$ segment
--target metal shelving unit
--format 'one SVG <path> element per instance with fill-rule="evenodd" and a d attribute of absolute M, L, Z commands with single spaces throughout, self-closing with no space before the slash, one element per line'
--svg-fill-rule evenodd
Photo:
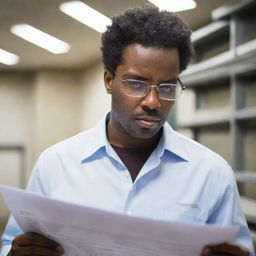
<path fill-rule="evenodd" d="M 199 97 L 198 92 L 202 89 L 213 87 L 221 89 L 223 81 L 228 84 L 229 96 L 229 108 L 209 109 L 195 109 L 193 116 L 185 119 L 176 120 L 177 127 L 183 129 L 190 129 L 197 140 L 200 129 L 205 129 L 209 128 L 213 130 L 217 127 L 221 127 L 229 132 L 231 157 L 230 162 L 232 167 L 235 171 L 236 177 L 242 197 L 242 205 L 248 222 L 256 224 L 256 198 L 248 198 L 244 189 L 247 183 L 255 183 L 255 191 L 254 195 L 256 195 L 256 165 L 251 171 L 245 169 L 245 158 L 244 151 L 245 135 L 249 122 L 251 129 L 256 130 L 256 96 L 254 104 L 247 106 L 245 97 L 248 81 L 256 82 L 256 20 L 255 16 L 256 10 L 256 0 L 238 0 L 231 4 L 223 6 L 217 9 L 212 12 L 212 23 L 194 32 L 192 36 L 192 40 L 195 46 L 196 52 L 195 60 L 182 75 L 182 80 L 186 86 L 194 91 L 197 101 Z M 208 58 L 202 58 L 199 54 L 204 54 L 207 50 L 212 51 L 211 48 L 219 42 L 224 42 L 221 49 L 225 49 L 227 44 L 228 49 Z M 252 231 L 256 244 L 256 230 Z"/>

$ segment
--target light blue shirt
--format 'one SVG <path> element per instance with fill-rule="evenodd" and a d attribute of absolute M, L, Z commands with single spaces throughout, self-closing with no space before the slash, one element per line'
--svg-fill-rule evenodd
<path fill-rule="evenodd" d="M 52 198 L 127 214 L 162 220 L 188 222 L 201 224 L 238 225 L 240 230 L 235 242 L 247 247 L 253 256 L 253 249 L 251 237 L 243 214 L 241 210 L 237 188 L 232 169 L 220 156 L 194 141 L 176 132 L 166 123 L 163 128 L 163 135 L 158 145 L 144 165 L 134 183 L 127 169 L 109 143 L 106 134 L 105 118 L 95 127 L 70 138 L 51 147 L 42 153 L 34 167 L 27 189 Z M 22 231 L 11 217 L 2 238 L 3 244 L 1 256 L 6 255 L 9 250 L 12 239 Z"/>

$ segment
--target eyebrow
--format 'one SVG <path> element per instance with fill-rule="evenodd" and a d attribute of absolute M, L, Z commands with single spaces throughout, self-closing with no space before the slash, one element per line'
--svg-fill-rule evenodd
<path fill-rule="evenodd" d="M 162 81 L 158 84 L 168 83 L 172 83 L 171 84 L 176 82 L 180 79 L 177 77 L 175 77 L 168 80 Z"/>
<path fill-rule="evenodd" d="M 145 77 L 135 74 L 127 74 L 123 76 L 123 79 L 132 79 L 145 81 L 149 81 L 149 79 Z"/>
<path fill-rule="evenodd" d="M 122 79 L 132 79 L 144 81 L 149 81 L 149 79 L 140 75 L 134 74 L 127 74 L 125 75 L 124 75 Z M 164 80 L 158 83 L 158 84 L 167 83 L 171 83 L 176 82 L 180 79 L 178 77 L 174 77 L 167 80 Z"/>

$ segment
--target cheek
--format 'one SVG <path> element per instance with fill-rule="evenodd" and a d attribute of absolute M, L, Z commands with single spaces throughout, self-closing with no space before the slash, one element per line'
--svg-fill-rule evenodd
<path fill-rule="evenodd" d="M 115 88 L 112 92 L 112 110 L 116 112 L 120 112 L 129 114 L 130 115 L 131 115 L 133 111 L 137 108 L 139 104 L 139 100 L 137 98 L 133 98 L 126 95 L 121 92 Z"/>
<path fill-rule="evenodd" d="M 174 102 L 170 102 L 166 101 L 167 102 L 163 102 L 161 106 L 163 115 L 167 117 L 170 111 L 174 104 Z"/>

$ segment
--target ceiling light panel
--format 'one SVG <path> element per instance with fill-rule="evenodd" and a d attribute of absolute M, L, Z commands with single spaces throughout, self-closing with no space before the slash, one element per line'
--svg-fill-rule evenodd
<path fill-rule="evenodd" d="M 19 24 L 11 27 L 11 32 L 16 35 L 27 41 L 36 45 L 54 54 L 62 54 L 68 52 L 70 48 L 70 45 L 65 42 L 54 37 L 42 31 L 27 24 Z"/>
<path fill-rule="evenodd" d="M 19 61 L 19 57 L 16 55 L 5 50 L 1 49 L 0 50 L 0 62 L 6 65 L 14 65 L 18 63 Z"/>
<path fill-rule="evenodd" d="M 192 9 L 196 8 L 197 5 L 195 1 L 193 0 L 147 0 L 150 2 L 155 5 L 159 7 L 160 10 L 164 10 L 168 11 L 177 12 Z"/>
<path fill-rule="evenodd" d="M 111 24 L 111 19 L 110 19 L 91 7 L 80 1 L 69 1 L 71 2 L 66 2 L 61 4 L 59 7 L 60 11 L 68 15 L 82 23 L 101 33 L 102 33 L 106 30 L 106 26 Z"/>

